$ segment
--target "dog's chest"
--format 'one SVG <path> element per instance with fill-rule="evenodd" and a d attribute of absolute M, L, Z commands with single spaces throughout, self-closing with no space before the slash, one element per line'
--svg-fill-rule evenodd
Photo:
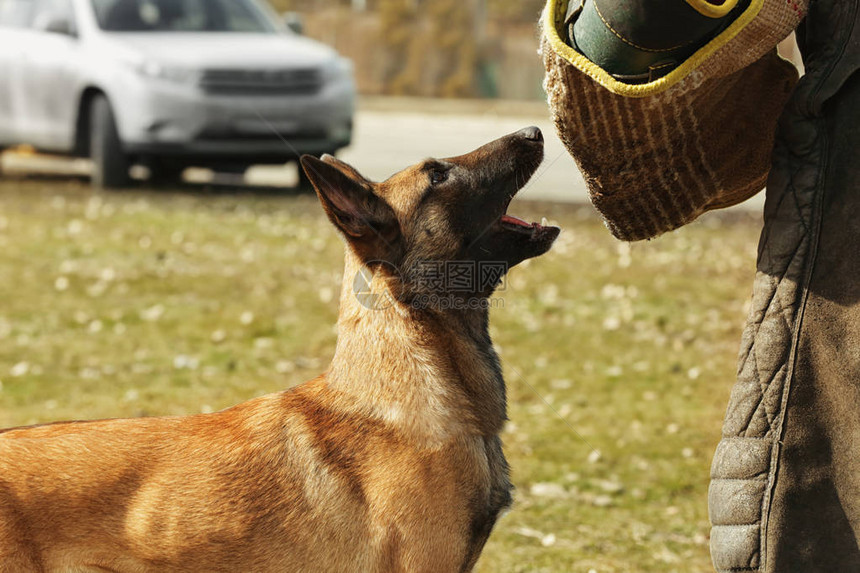
<path fill-rule="evenodd" d="M 484 450 L 486 454 L 487 481 L 483 492 L 484 496 L 483 503 L 476 504 L 473 527 L 489 532 L 496 520 L 499 513 L 510 505 L 512 501 L 512 487 L 509 476 L 509 467 L 503 453 L 500 439 L 496 436 L 490 438 L 484 438 Z"/>
<path fill-rule="evenodd" d="M 498 437 L 489 438 L 482 438 L 483 459 L 486 478 L 476 492 L 472 500 L 465 557 L 460 570 L 464 572 L 471 571 L 475 564 L 502 510 L 510 506 L 512 499 L 508 465 L 501 448 L 501 443 Z"/>

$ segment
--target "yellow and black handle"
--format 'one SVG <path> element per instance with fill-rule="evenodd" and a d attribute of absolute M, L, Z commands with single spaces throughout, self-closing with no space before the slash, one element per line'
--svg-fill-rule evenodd
<path fill-rule="evenodd" d="M 630 84 L 641 84 L 651 82 L 666 75 L 731 24 L 749 4 L 749 0 L 725 0 L 719 3 L 705 0 L 571 0 L 568 5 L 565 20 L 568 44 L 619 81 Z"/>

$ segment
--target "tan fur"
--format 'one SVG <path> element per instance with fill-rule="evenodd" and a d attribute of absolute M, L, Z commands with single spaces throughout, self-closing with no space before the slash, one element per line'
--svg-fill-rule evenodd
<path fill-rule="evenodd" d="M 358 238 L 348 243 L 335 355 L 328 372 L 294 389 L 254 399 L 217 413 L 184 417 L 65 422 L 0 432 L 0 573 L 79 571 L 120 572 L 296 572 L 427 573 L 471 571 L 498 513 L 510 502 L 508 472 L 498 436 L 506 417 L 503 379 L 486 330 L 486 311 L 454 313 L 420 312 L 400 303 L 380 311 L 362 307 L 352 290 L 352 280 L 363 264 Z M 400 241 L 415 221 L 425 177 L 416 167 L 372 188 L 397 214 Z M 429 250 L 437 255 L 457 242 L 443 220 L 434 220 L 429 206 L 423 216 L 440 232 Z M 331 158 L 327 161 L 355 180 L 361 176 Z M 328 214 L 339 227 L 342 222 L 327 206 Z M 403 253 L 420 248 L 414 241 Z M 385 280 L 373 288 L 389 289 Z"/>

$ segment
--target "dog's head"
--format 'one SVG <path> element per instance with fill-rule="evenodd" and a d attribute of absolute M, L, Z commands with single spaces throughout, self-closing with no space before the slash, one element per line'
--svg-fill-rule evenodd
<path fill-rule="evenodd" d="M 493 141 L 465 155 L 443 159 L 427 159 L 398 173 L 381 183 L 371 182 L 345 163 L 327 155 L 319 159 L 305 155 L 301 160 L 304 170 L 317 192 L 328 217 L 343 234 L 355 255 L 365 264 L 371 265 L 381 261 L 401 274 L 405 293 L 419 293 L 427 277 L 415 269 L 438 268 L 442 265 L 471 267 L 475 285 L 472 295 L 488 296 L 496 285 L 481 279 L 479 265 L 507 269 L 526 259 L 541 255 L 548 251 L 559 233 L 559 228 L 524 221 L 506 214 L 507 207 L 516 193 L 525 185 L 543 159 L 543 136 L 537 127 L 529 127 Z"/>

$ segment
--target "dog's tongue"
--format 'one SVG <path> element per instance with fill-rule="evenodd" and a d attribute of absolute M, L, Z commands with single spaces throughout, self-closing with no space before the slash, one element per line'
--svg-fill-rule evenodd
<path fill-rule="evenodd" d="M 517 217 L 505 214 L 501 219 L 502 222 L 511 225 L 518 226 L 530 228 L 534 225 L 521 219 Z"/>

